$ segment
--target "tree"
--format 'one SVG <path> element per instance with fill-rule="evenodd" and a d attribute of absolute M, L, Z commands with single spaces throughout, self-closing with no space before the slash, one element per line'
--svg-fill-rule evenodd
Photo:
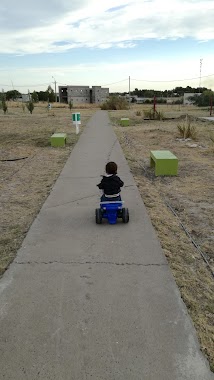
<path fill-rule="evenodd" d="M 47 91 L 39 91 L 41 92 L 37 92 L 39 101 L 43 101 L 44 102 L 48 101 L 48 95 Z"/>
<path fill-rule="evenodd" d="M 190 97 L 190 100 L 193 101 L 194 104 L 200 107 L 205 107 L 210 106 L 211 97 L 213 100 L 214 98 L 214 92 L 210 90 L 206 90 L 200 95 L 195 95 L 192 97 Z"/>
<path fill-rule="evenodd" d="M 20 97 L 21 97 L 21 93 L 19 91 L 15 90 L 9 90 L 11 91 L 7 91 L 6 94 L 6 100 L 13 100 L 13 101 Z"/>
<path fill-rule="evenodd" d="M 55 95 L 54 91 L 50 85 L 49 85 L 46 92 L 47 92 L 48 96 L 49 103 L 50 102 L 54 102 L 55 100 Z"/>
<path fill-rule="evenodd" d="M 27 107 L 30 113 L 32 114 L 32 113 L 34 109 L 34 105 L 33 101 L 29 101 L 27 104 Z"/>
<path fill-rule="evenodd" d="M 34 91 L 31 96 L 31 98 L 34 103 L 38 103 L 39 101 L 39 97 L 37 92 L 35 91 Z"/>

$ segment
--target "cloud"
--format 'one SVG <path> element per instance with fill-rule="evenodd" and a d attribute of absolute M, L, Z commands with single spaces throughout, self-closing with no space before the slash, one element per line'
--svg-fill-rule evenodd
<path fill-rule="evenodd" d="M 103 1 L 97 0 L 82 0 L 48 0 L 50 1 L 39 0 L 32 2 L 28 0 L 22 0 L 17 7 L 17 1 L 11 0 L 9 4 L 0 5 L 0 28 L 1 38 L 0 53 L 30 54 L 63 52 L 76 48 L 93 48 L 108 49 L 112 47 L 130 48 L 136 45 L 139 41 L 147 39 L 166 39 L 191 38 L 201 41 L 214 40 L 214 2 L 207 0 L 173 0 L 167 1 L 153 0 L 149 1 L 141 0 L 117 0 L 117 7 L 114 0 Z"/>
<path fill-rule="evenodd" d="M 1 27 L 2 31 L 6 31 L 8 33 L 16 31 L 23 31 L 29 28 L 36 28 L 42 26 L 46 26 L 51 23 L 56 23 L 59 18 L 65 16 L 67 12 L 74 11 L 80 9 L 87 4 L 87 0 L 72 0 L 72 9 L 71 6 L 71 1 L 65 0 L 51 0 L 47 1 L 41 0 L 32 1 L 26 0 L 21 0 L 18 4 L 16 0 L 10 0 L 7 5 L 5 1 L 0 7 L 0 17 Z"/>

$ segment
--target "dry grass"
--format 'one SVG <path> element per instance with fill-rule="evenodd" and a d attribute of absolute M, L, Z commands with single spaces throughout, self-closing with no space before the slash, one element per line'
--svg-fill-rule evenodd
<path fill-rule="evenodd" d="M 53 107 L 52 111 L 48 112 L 46 108 L 47 104 L 37 105 L 36 106 L 32 115 L 27 112 L 23 112 L 21 104 L 10 103 L 8 113 L 5 117 L 2 112 L 0 116 L 0 128 L 1 132 L 0 147 L 0 196 L 1 200 L 0 209 L 1 216 L 0 225 L 0 275 L 6 270 L 8 266 L 14 258 L 21 243 L 32 222 L 40 209 L 44 201 L 50 192 L 53 185 L 65 163 L 77 139 L 74 126 L 72 126 L 71 117 L 71 113 L 68 107 Z M 55 132 L 66 132 L 68 136 L 68 142 L 65 148 L 50 148 L 50 135 Z M 82 129 L 87 121 L 94 112 L 93 108 L 85 110 L 81 110 Z M 26 159 L 15 161 L 4 161 L 5 160 L 27 157 Z"/>
<path fill-rule="evenodd" d="M 180 289 L 181 295 L 188 309 L 197 331 L 202 350 L 208 358 L 212 370 L 214 371 L 214 328 L 213 324 L 214 316 L 214 280 L 204 261 L 189 239 L 181 228 L 178 220 L 166 205 L 165 200 L 170 203 L 192 236 L 206 254 L 213 271 L 214 269 L 214 222 L 213 218 L 214 212 L 214 187 L 213 183 L 214 173 L 214 154 L 210 137 L 214 130 L 214 123 L 200 120 L 195 117 L 192 110 L 191 115 L 197 130 L 197 139 L 193 142 L 180 140 L 177 128 L 178 120 L 158 121 L 142 121 L 139 125 L 139 117 L 134 116 L 136 112 L 136 108 L 126 112 L 110 112 L 118 136 L 153 224 L 156 229 L 164 251 L 176 281 Z M 155 177 L 149 161 L 150 150 L 164 149 L 172 151 L 179 159 L 179 175 L 175 177 Z M 133 120 L 132 127 L 119 127 L 116 121 L 122 117 L 129 117 Z M 168 107 L 170 117 L 174 117 L 173 112 Z M 181 116 L 180 120 L 185 120 L 185 116 Z M 167 117 L 166 105 L 164 113 Z M 188 112 L 185 108 L 184 115 Z"/>

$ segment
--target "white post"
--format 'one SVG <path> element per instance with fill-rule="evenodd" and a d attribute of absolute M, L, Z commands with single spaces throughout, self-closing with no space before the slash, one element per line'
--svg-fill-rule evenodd
<path fill-rule="evenodd" d="M 79 132 L 79 126 L 81 123 L 80 117 L 80 113 L 73 113 L 72 116 L 72 120 L 74 125 L 75 125 L 76 129 L 76 133 L 78 136 Z"/>
<path fill-rule="evenodd" d="M 77 117 L 76 119 L 76 124 L 75 122 L 76 128 L 76 135 L 80 134 L 79 133 L 79 125 L 77 121 Z"/>

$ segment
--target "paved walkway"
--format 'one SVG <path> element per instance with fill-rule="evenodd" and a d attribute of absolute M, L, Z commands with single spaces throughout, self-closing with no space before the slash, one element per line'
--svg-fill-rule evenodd
<path fill-rule="evenodd" d="M 37 379 L 66 380 L 187 380 L 209 380 L 214 379 L 204 358 L 200 352 L 195 332 L 172 276 L 130 171 L 109 121 L 107 113 L 100 111 L 95 114 L 81 136 L 52 191 L 33 224 L 14 262 L 0 281 L 0 379 L 13 380 Z M 113 226 L 107 224 L 95 225 L 94 210 L 98 203 L 99 195 L 96 185 L 99 181 L 107 160 L 115 160 L 119 166 L 119 174 L 126 184 L 122 194 L 130 211 L 130 224 L 121 223 Z"/>
<path fill-rule="evenodd" d="M 214 117 L 212 116 L 208 117 L 199 117 L 202 119 L 210 121 L 214 121 Z"/>

